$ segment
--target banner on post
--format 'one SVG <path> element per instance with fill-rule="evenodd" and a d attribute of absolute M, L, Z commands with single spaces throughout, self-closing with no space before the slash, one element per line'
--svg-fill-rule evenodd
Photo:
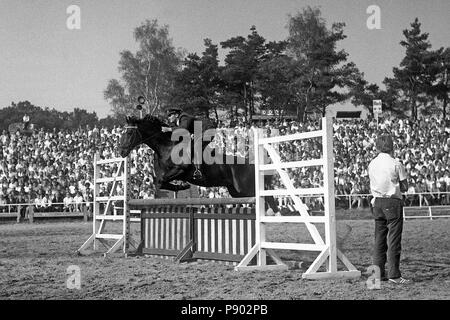
<path fill-rule="evenodd" d="M 373 100 L 373 110 L 374 116 L 377 120 L 378 118 L 378 117 L 382 112 L 382 100 Z"/>

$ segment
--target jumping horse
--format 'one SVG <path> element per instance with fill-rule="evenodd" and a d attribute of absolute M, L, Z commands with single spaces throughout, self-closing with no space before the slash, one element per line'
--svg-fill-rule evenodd
<path fill-rule="evenodd" d="M 233 197 L 255 197 L 255 171 L 254 164 L 248 163 L 248 161 L 236 161 L 231 164 L 224 163 L 212 164 L 202 163 L 200 167 L 203 174 L 203 178 L 199 180 L 193 180 L 194 165 L 190 163 L 184 164 L 175 164 L 172 160 L 172 149 L 180 142 L 171 140 L 172 132 L 163 132 L 162 127 L 170 127 L 155 116 L 148 115 L 142 119 L 134 117 L 127 117 L 125 129 L 120 139 L 119 148 L 119 152 L 122 157 L 127 157 L 132 150 L 141 144 L 147 144 L 154 152 L 154 161 L 155 175 L 154 182 L 156 189 L 163 189 L 173 191 L 178 191 L 187 189 L 190 187 L 189 183 L 194 185 L 206 187 L 217 187 L 222 186 L 227 188 L 229 193 Z M 275 213 L 280 211 L 273 196 L 269 196 L 264 198 L 267 204 Z M 270 184 L 273 176 L 264 175 L 264 184 Z M 185 182 L 181 184 L 172 183 L 176 180 Z"/>

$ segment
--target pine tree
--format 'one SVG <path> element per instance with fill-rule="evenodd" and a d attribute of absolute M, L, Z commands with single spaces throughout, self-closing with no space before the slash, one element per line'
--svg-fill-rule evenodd
<path fill-rule="evenodd" d="M 208 117 L 210 112 L 214 111 L 217 118 L 216 102 L 219 89 L 220 79 L 220 73 L 218 57 L 218 49 L 216 44 L 215 46 L 209 38 L 204 40 L 205 49 L 201 57 L 194 53 L 189 54 L 185 60 L 181 71 L 176 75 L 173 89 L 171 93 L 171 104 L 180 107 L 185 111 L 197 115 L 201 115 Z"/>
<path fill-rule="evenodd" d="M 429 34 L 421 31 L 419 20 L 417 17 L 411 25 L 411 29 L 405 29 L 403 33 L 405 40 L 400 41 L 400 45 L 406 49 L 405 56 L 402 60 L 399 67 L 393 67 L 394 78 L 385 78 L 384 82 L 388 90 L 395 91 L 400 98 L 401 102 L 396 105 L 401 108 L 408 108 L 402 112 L 410 111 L 411 118 L 415 121 L 418 117 L 418 110 L 420 107 L 425 108 L 430 101 L 430 94 L 432 91 L 433 84 L 436 80 L 438 70 L 436 64 L 438 60 L 438 53 L 430 50 L 431 45 L 428 40 Z"/>
<path fill-rule="evenodd" d="M 439 67 L 439 71 L 438 71 L 436 84 L 433 88 L 433 93 L 437 100 L 442 102 L 442 113 L 443 119 L 447 119 L 447 107 L 449 99 L 450 87 L 450 47 L 448 47 L 444 50 L 442 47 L 439 51 L 438 49 L 439 57 L 437 64 Z"/>
<path fill-rule="evenodd" d="M 239 36 L 227 40 L 220 43 L 222 48 L 230 50 L 225 59 L 225 66 L 222 70 L 221 76 L 224 82 L 225 103 L 232 107 L 236 106 L 233 111 L 235 117 L 237 116 L 239 107 L 244 110 L 245 116 L 247 120 L 253 114 L 255 107 L 255 98 L 256 94 L 255 85 L 259 66 L 266 52 L 265 40 L 257 31 L 255 25 L 250 28 L 251 33 L 246 38 Z"/>

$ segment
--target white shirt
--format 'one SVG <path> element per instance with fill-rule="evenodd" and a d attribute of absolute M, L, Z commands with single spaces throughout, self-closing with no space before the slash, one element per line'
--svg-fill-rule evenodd
<path fill-rule="evenodd" d="M 72 204 L 73 200 L 73 198 L 69 197 L 66 196 L 63 200 L 64 205 L 67 206 L 71 204 Z"/>
<path fill-rule="evenodd" d="M 403 181 L 407 178 L 406 171 L 403 165 L 397 160 L 393 158 L 387 153 L 380 153 L 377 157 L 371 161 L 368 168 L 369 174 L 371 192 L 374 198 L 381 197 L 389 197 L 394 196 L 395 198 L 402 199 L 399 185 L 399 181 Z"/>
<path fill-rule="evenodd" d="M 73 200 L 76 204 L 81 204 L 83 202 L 83 198 L 82 196 L 78 196 L 78 195 L 74 197 Z"/>
<path fill-rule="evenodd" d="M 37 198 L 34 200 L 34 202 L 36 206 L 37 207 L 41 207 L 42 205 L 41 199 Z"/>
<path fill-rule="evenodd" d="M 407 193 L 410 194 L 415 194 L 416 193 L 415 190 L 414 186 L 409 186 Z"/>

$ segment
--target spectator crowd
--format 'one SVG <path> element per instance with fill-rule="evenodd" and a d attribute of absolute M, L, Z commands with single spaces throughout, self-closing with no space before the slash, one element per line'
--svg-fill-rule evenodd
<path fill-rule="evenodd" d="M 36 211 L 80 211 L 83 204 L 92 202 L 94 169 L 93 165 L 96 152 L 103 158 L 117 157 L 117 147 L 122 130 L 119 126 L 112 129 L 87 127 L 74 131 L 53 131 L 36 130 L 30 135 L 3 131 L 0 136 L 0 212 L 6 212 L 6 204 L 33 203 Z M 446 205 L 450 204 L 450 183 L 450 131 L 440 119 L 427 118 L 414 122 L 403 119 L 387 119 L 378 123 L 373 120 L 338 120 L 334 121 L 334 161 L 336 196 L 336 205 L 343 207 L 357 207 L 368 206 L 370 189 L 367 168 L 370 161 L 376 156 L 375 141 L 377 135 L 382 132 L 393 134 L 395 144 L 395 155 L 404 165 L 408 173 L 409 189 L 405 196 L 406 205 Z M 155 197 L 153 181 L 154 174 L 153 153 L 147 146 L 142 145 L 130 154 L 131 198 L 151 198 Z M 277 144 L 283 161 L 307 160 L 321 158 L 322 146 L 320 137 Z M 266 129 L 265 133 L 269 136 L 279 131 L 281 135 L 320 129 L 320 121 L 311 121 L 303 123 L 292 121 L 271 121 L 254 125 Z M 307 167 L 287 170 L 298 188 L 320 187 L 323 183 L 323 173 L 320 167 Z M 247 135 L 251 126 L 242 122 L 230 128 L 220 124 L 214 141 L 229 152 L 233 152 L 232 143 L 228 140 Z M 200 197 L 224 197 L 229 196 L 225 188 L 200 188 Z M 320 208 L 324 200 L 318 197 L 305 200 L 309 206 Z M 110 176 L 118 167 L 111 166 L 99 171 L 99 177 Z M 248 156 L 250 148 L 238 144 L 244 140 L 238 140 L 237 147 L 242 156 Z M 285 188 L 280 179 L 275 179 L 274 188 Z M 106 184 L 99 189 L 105 196 L 108 189 Z"/>
<path fill-rule="evenodd" d="M 31 135 L 25 135 L 17 131 L 14 135 L 4 130 L 0 136 L 0 212 L 5 212 L 7 208 L 5 204 L 33 203 L 35 211 L 80 211 L 83 203 L 90 206 L 93 199 L 94 156 L 97 152 L 101 158 L 108 158 L 115 157 L 118 141 L 123 129 L 87 128 L 74 131 L 54 131 L 47 132 L 43 130 L 36 131 Z M 131 172 L 132 197 L 149 197 L 153 191 L 153 178 L 152 155 L 146 147 L 142 146 L 131 154 Z M 99 177 L 110 176 L 115 167 L 107 167 L 99 172 Z M 109 189 L 105 185 L 100 188 L 100 193 L 105 193 Z"/>

